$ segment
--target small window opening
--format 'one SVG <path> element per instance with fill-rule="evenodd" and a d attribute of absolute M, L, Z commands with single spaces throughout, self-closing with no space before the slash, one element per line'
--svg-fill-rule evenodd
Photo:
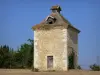
<path fill-rule="evenodd" d="M 51 16 L 50 15 L 46 21 L 47 21 L 47 24 L 51 24 L 55 23 L 56 20 L 57 19 Z"/>
<path fill-rule="evenodd" d="M 52 24 L 54 23 L 51 21 L 47 23 Z"/>

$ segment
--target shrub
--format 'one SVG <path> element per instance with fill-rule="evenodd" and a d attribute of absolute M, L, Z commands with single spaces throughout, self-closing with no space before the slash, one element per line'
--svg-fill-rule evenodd
<path fill-rule="evenodd" d="M 100 66 L 95 64 L 91 65 L 90 64 L 90 69 L 94 71 L 100 71 Z"/>
<path fill-rule="evenodd" d="M 74 69 L 75 68 L 74 65 L 74 52 L 72 52 L 68 57 L 69 62 L 68 67 L 70 69 Z"/>
<path fill-rule="evenodd" d="M 77 69 L 82 69 L 80 65 L 79 66 L 78 64 Z"/>

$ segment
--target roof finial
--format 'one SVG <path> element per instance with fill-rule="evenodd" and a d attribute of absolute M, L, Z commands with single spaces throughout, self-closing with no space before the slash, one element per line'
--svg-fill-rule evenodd
<path fill-rule="evenodd" d="M 51 8 L 52 12 L 56 12 L 55 11 L 60 13 L 61 9 L 62 8 L 58 5 L 53 6 Z"/>

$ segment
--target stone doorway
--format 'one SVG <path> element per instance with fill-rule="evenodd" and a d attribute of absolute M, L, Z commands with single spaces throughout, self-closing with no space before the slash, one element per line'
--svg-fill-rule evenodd
<path fill-rule="evenodd" d="M 48 69 L 52 69 L 53 67 L 53 56 L 47 56 L 47 67 Z"/>

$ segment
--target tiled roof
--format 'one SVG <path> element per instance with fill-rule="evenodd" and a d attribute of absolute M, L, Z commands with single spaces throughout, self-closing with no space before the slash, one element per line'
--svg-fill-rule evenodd
<path fill-rule="evenodd" d="M 71 27 L 78 31 L 79 32 L 81 31 L 76 28 L 66 19 L 60 14 L 61 18 L 62 16 L 63 22 L 64 20 L 67 24 L 68 22 L 69 27 Z"/>
<path fill-rule="evenodd" d="M 63 17 L 60 13 L 52 13 L 48 16 L 51 16 L 57 19 L 57 23 L 56 21 L 55 23 L 50 25 L 46 23 L 46 20 L 47 18 L 43 20 L 40 24 L 37 24 L 31 28 L 33 28 L 33 30 L 40 28 L 41 28 L 48 25 L 48 27 L 52 26 L 50 27 L 55 26 L 57 26 L 70 27 L 74 29 L 79 33 L 81 31 L 79 30 L 72 25 L 71 24 L 68 20 Z M 53 6 L 53 8 L 56 8 L 58 6 Z"/>

